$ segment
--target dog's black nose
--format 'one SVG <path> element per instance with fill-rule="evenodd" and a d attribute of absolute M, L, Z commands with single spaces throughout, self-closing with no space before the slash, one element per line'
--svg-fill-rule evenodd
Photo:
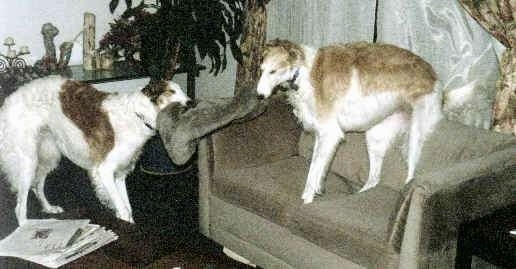
<path fill-rule="evenodd" d="M 188 100 L 186 103 L 186 106 L 188 109 L 195 108 L 197 104 L 196 102 L 192 100 Z"/>
<path fill-rule="evenodd" d="M 262 100 L 265 99 L 265 96 L 261 94 L 258 94 L 257 97 L 258 100 Z"/>

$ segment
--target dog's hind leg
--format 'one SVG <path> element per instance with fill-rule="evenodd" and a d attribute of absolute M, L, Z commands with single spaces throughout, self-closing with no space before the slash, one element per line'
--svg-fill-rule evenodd
<path fill-rule="evenodd" d="M 409 139 L 408 146 L 408 156 L 407 160 L 408 164 L 408 171 L 406 181 L 405 183 L 409 183 L 414 177 L 416 167 L 418 163 L 423 145 L 426 139 L 433 131 L 437 123 L 443 118 L 442 110 L 442 101 L 440 92 L 434 91 L 432 93 L 422 96 L 412 104 L 413 109 L 411 118 Z"/>
<path fill-rule="evenodd" d="M 384 158 L 387 151 L 391 146 L 396 137 L 401 133 L 407 131 L 408 125 L 408 115 L 403 112 L 397 112 L 384 119 L 383 121 L 374 126 L 366 132 L 366 138 L 369 161 L 369 174 L 366 182 L 359 192 L 362 192 L 374 187 L 379 183 Z"/>
<path fill-rule="evenodd" d="M 3 171 L 6 175 L 9 182 L 12 188 L 16 193 L 17 201 L 15 209 L 15 213 L 19 226 L 23 225 L 27 219 L 27 206 L 28 196 L 35 177 L 38 159 L 37 155 L 39 131 L 39 127 L 28 124 L 16 124 L 12 117 L 6 118 L 2 118 L 3 122 L 0 125 L 0 161 Z"/>
<path fill-rule="evenodd" d="M 15 208 L 15 212 L 18 222 L 19 226 L 21 226 L 26 222 L 27 218 L 27 208 L 28 196 L 30 189 L 31 184 L 30 182 L 34 177 L 34 171 L 22 171 L 19 175 L 19 180 L 17 188 L 17 203 Z M 31 170 L 32 168 L 34 166 L 31 166 Z"/>
<path fill-rule="evenodd" d="M 60 213 L 64 211 L 61 207 L 52 205 L 48 201 L 44 192 L 45 181 L 48 174 L 57 167 L 61 158 L 61 154 L 55 142 L 49 133 L 42 133 L 41 138 L 38 154 L 38 167 L 37 167 L 35 179 L 33 183 L 32 189 L 40 203 L 42 207 L 43 212 L 55 214 Z"/>
<path fill-rule="evenodd" d="M 317 132 L 316 136 L 314 149 L 306 183 L 302 198 L 305 204 L 311 203 L 313 200 L 315 195 L 322 193 L 322 182 L 328 168 L 332 160 L 337 147 L 339 143 L 344 136 L 344 134 L 339 127 L 333 127 Z"/>
<path fill-rule="evenodd" d="M 36 145 L 28 141 L 23 145 L 23 149 L 19 148 L 16 149 L 16 154 L 12 155 L 10 160 L 12 166 L 7 175 L 13 178 L 10 180 L 16 184 L 15 188 L 17 192 L 17 203 L 15 208 L 15 212 L 19 225 L 21 226 L 27 221 L 27 205 L 30 188 L 35 177 L 35 173 L 37 165 L 36 150 Z"/>

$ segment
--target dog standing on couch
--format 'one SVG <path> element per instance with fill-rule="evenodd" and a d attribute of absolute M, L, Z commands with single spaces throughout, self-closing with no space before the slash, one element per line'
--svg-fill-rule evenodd
<path fill-rule="evenodd" d="M 273 94 L 275 86 L 286 84 L 289 101 L 294 106 L 294 113 L 302 123 L 304 128 L 315 133 L 315 146 L 304 191 L 302 197 L 305 203 L 311 203 L 315 195 L 322 193 L 322 182 L 340 141 L 344 139 L 346 131 L 365 131 L 370 165 L 368 180 L 360 191 L 364 191 L 378 185 L 382 164 L 386 152 L 397 136 L 408 131 L 408 172 L 406 183 L 413 179 L 415 171 L 424 141 L 442 117 L 442 99 L 437 80 L 437 76 L 430 64 L 409 51 L 388 44 L 371 44 L 363 42 L 328 46 L 317 50 L 285 40 L 274 40 L 266 46 L 261 66 L 262 74 L 257 87 L 258 96 L 266 98 Z"/>
<path fill-rule="evenodd" d="M 128 222 L 134 222 L 125 184 L 125 178 L 132 170 L 144 144 L 155 132 L 156 117 L 159 111 L 171 103 L 186 105 L 189 99 L 174 82 L 153 81 L 140 91 L 125 93 L 108 93 L 99 91 L 90 85 L 56 76 L 52 76 L 35 80 L 23 86 L 6 98 L 0 110 L 0 168 L 5 173 L 12 188 L 17 194 L 16 216 L 20 226 L 27 220 L 27 198 L 31 188 L 42 205 L 44 213 L 63 213 L 62 207 L 51 205 L 47 200 L 44 193 L 45 177 L 57 166 L 62 155 L 68 158 L 77 165 L 87 170 L 94 185 L 98 198 L 109 207 L 115 210 L 117 217 Z"/>

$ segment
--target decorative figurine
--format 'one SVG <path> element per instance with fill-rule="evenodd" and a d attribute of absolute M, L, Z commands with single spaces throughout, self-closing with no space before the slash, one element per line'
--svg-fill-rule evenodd
<path fill-rule="evenodd" d="M 51 70 L 55 70 L 56 68 L 57 61 L 56 60 L 56 49 L 54 43 L 54 38 L 59 34 L 59 30 L 53 25 L 50 23 L 46 23 L 42 26 L 41 33 L 43 35 L 43 39 L 45 48 L 45 56 L 42 58 L 44 66 Z"/>

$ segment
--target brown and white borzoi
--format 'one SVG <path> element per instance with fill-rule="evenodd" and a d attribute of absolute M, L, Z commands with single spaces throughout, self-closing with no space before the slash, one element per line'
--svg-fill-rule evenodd
<path fill-rule="evenodd" d="M 304 191 L 302 197 L 305 203 L 311 203 L 315 195 L 321 193 L 323 179 L 339 143 L 349 131 L 365 131 L 370 165 L 369 176 L 361 192 L 378 185 L 383 160 L 386 152 L 395 138 L 403 132 L 409 131 L 408 148 L 408 172 L 406 183 L 413 179 L 415 171 L 424 141 L 442 117 L 441 106 L 441 95 L 437 85 L 436 74 L 430 65 L 418 56 L 406 50 L 388 44 L 371 44 L 363 42 L 328 46 L 317 50 L 285 40 L 275 40 L 267 44 L 261 66 L 262 74 L 257 87 L 259 97 L 269 98 L 277 85 L 288 83 L 290 88 L 287 92 L 295 114 L 302 123 L 304 128 L 313 131 L 316 137 L 314 150 Z"/>
<path fill-rule="evenodd" d="M 63 211 L 62 207 L 51 205 L 47 200 L 44 193 L 44 185 L 47 174 L 55 168 L 63 154 L 79 166 L 87 170 L 94 185 L 98 198 L 109 207 L 115 210 L 117 217 L 128 222 L 134 222 L 125 183 L 126 175 L 132 171 L 143 145 L 155 132 L 156 117 L 159 111 L 169 104 L 176 102 L 184 106 L 189 100 L 176 83 L 160 81 L 152 82 L 142 90 L 129 93 L 108 93 L 99 91 L 89 85 L 57 76 L 49 77 L 35 80 L 21 87 L 7 98 L 0 110 L 0 167 L 5 174 L 12 188 L 17 194 L 16 216 L 20 226 L 27 220 L 27 197 L 31 188 L 40 202 L 44 211 L 50 213 L 59 213 Z"/>

